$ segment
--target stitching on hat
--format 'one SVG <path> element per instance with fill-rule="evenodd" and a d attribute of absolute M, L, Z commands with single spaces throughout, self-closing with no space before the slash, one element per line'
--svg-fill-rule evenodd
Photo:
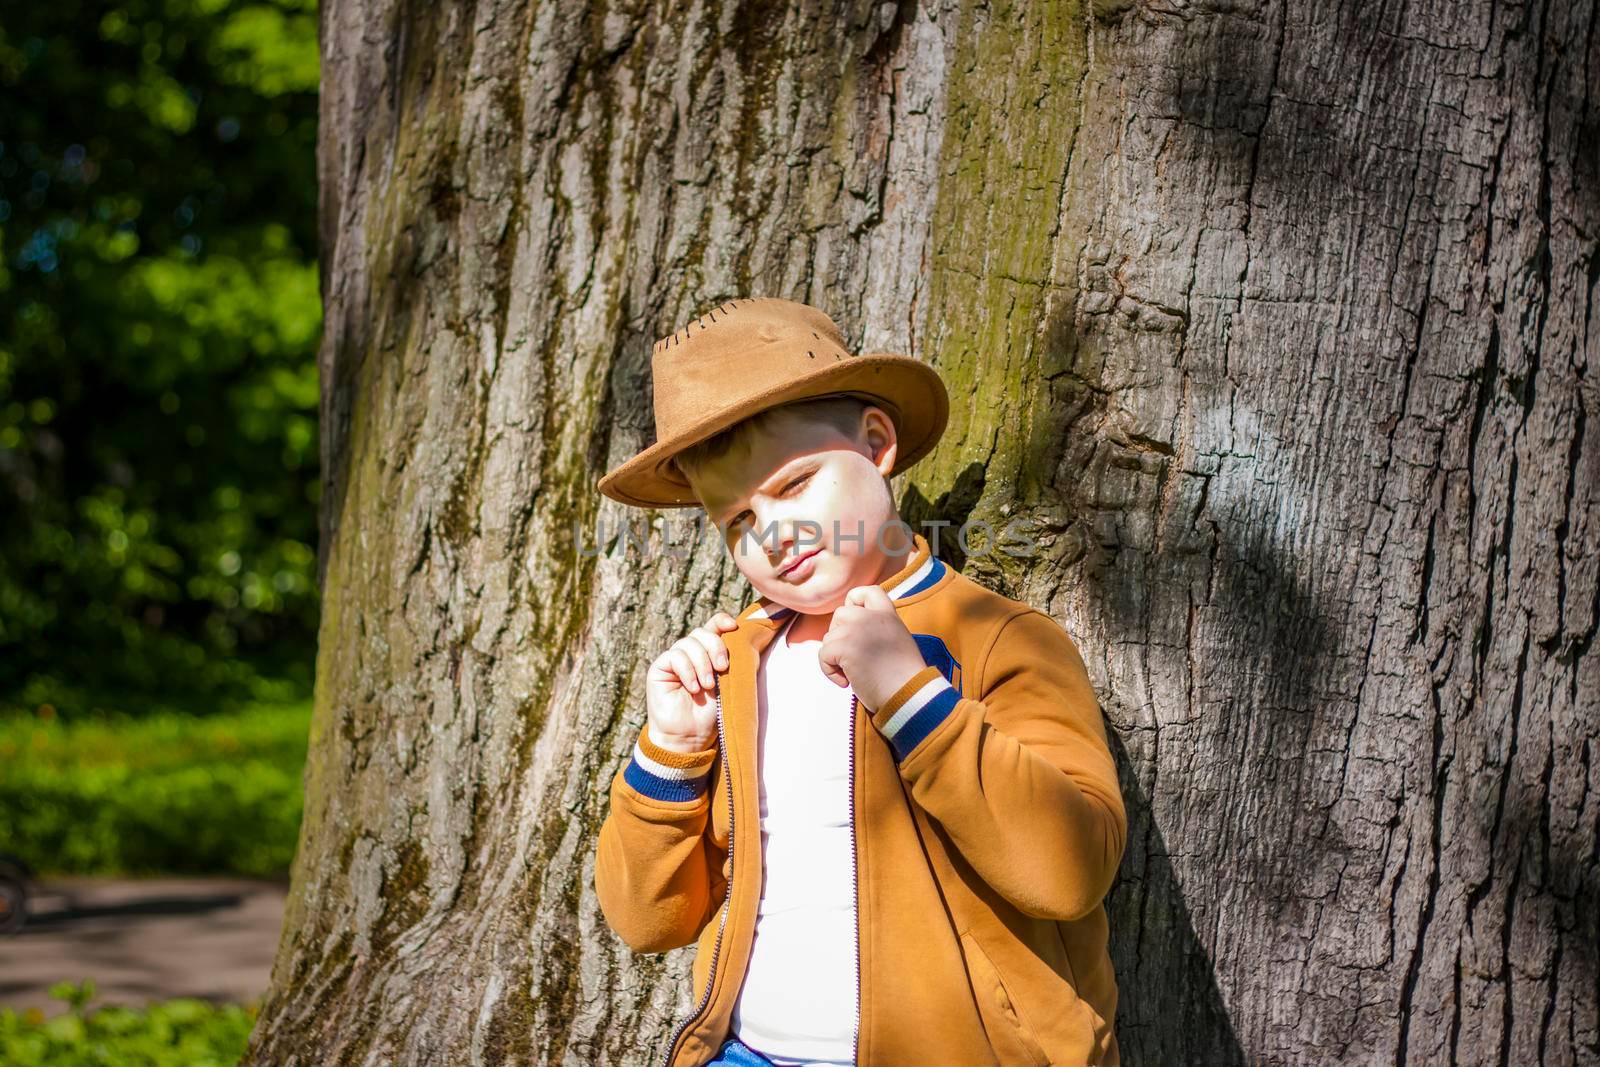
<path fill-rule="evenodd" d="M 698 325 L 704 330 L 709 326 L 706 320 L 708 316 L 713 324 L 716 320 L 716 312 L 721 311 L 726 316 L 730 309 L 738 307 L 740 302 L 736 300 L 729 300 L 696 318 L 681 329 L 655 343 L 652 351 L 659 351 L 688 342 L 691 327 Z M 762 300 L 767 298 L 746 298 L 745 303 Z"/>

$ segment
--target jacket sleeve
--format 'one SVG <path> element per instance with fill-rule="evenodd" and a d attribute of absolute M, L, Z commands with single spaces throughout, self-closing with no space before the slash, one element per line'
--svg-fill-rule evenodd
<path fill-rule="evenodd" d="M 636 952 L 663 952 L 692 943 L 718 906 L 727 885 L 723 870 L 726 852 L 712 842 L 709 826 L 709 796 L 718 754 L 717 746 L 691 753 L 677 753 L 652 743 L 646 722 L 628 763 L 614 776 L 610 788 L 610 807 L 598 834 L 594 885 L 602 912 L 611 928 Z"/>
<path fill-rule="evenodd" d="M 977 696 L 961 697 L 935 666 L 924 667 L 871 714 L 873 724 L 886 739 L 914 800 L 942 825 L 959 851 L 983 879 L 1028 915 L 1059 920 L 1079 919 L 1099 905 L 1115 878 L 1126 841 L 1126 815 L 1100 709 L 1076 645 L 1055 620 L 1031 606 L 1004 619 L 979 663 Z"/>

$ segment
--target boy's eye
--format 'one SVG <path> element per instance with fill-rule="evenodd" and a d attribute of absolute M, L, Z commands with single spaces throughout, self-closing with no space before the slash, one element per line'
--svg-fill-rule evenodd
<path fill-rule="evenodd" d="M 808 472 L 788 482 L 783 491 L 784 496 L 789 495 L 791 491 L 809 481 L 813 472 Z M 729 520 L 726 525 L 726 529 L 730 531 L 737 528 L 751 512 L 743 511 Z"/>

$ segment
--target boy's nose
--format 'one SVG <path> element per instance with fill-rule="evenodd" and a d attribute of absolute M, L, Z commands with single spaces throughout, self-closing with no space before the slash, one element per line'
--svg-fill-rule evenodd
<path fill-rule="evenodd" d="M 821 544 L 823 530 L 820 522 L 809 516 L 793 514 L 776 508 L 771 510 L 770 517 L 762 516 L 760 521 L 770 524 L 776 531 L 774 536 L 768 543 L 773 545 L 774 566 L 780 565 L 797 551 L 804 551 Z"/>

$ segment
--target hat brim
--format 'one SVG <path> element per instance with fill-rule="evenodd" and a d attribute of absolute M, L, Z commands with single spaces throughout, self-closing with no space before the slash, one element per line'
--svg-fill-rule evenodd
<path fill-rule="evenodd" d="M 942 379 L 932 367 L 906 354 L 871 352 L 821 366 L 816 371 L 749 398 L 734 407 L 716 410 L 669 439 L 658 441 L 603 475 L 597 486 L 604 495 L 630 506 L 660 509 L 699 506 L 700 500 L 670 462 L 678 453 L 765 409 L 834 392 L 861 392 L 880 402 L 896 424 L 897 458 L 890 475 L 900 474 L 933 449 L 948 422 L 948 395 Z"/>

